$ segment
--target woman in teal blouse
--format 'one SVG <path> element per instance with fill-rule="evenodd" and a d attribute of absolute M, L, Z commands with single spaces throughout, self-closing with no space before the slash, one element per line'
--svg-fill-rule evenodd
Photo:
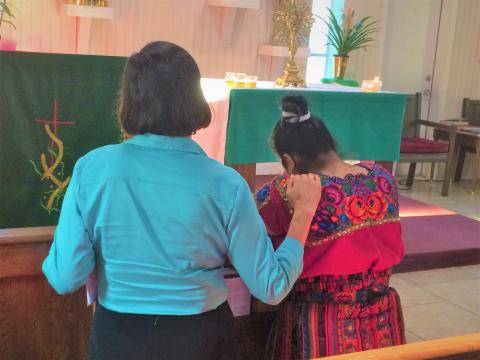
<path fill-rule="evenodd" d="M 190 137 L 196 131 L 209 125 L 211 114 L 200 87 L 200 73 L 194 59 L 183 49 L 168 42 L 153 42 L 129 58 L 125 70 L 120 100 L 119 116 L 123 129 L 133 137 L 121 144 L 106 146 L 91 151 L 76 163 L 70 185 L 66 194 L 51 250 L 43 265 L 43 270 L 52 287 L 60 294 L 71 293 L 83 286 L 93 269 L 97 269 L 99 282 L 98 307 L 93 320 L 89 349 L 89 359 L 206 359 L 229 358 L 228 352 L 231 348 L 227 342 L 232 316 L 227 304 L 227 291 L 221 269 L 227 256 L 253 295 L 265 303 L 277 304 L 287 295 L 302 269 L 303 246 L 321 191 L 319 180 L 314 174 L 293 177 L 287 195 L 295 210 L 288 237 L 278 249 L 274 251 L 247 184 L 235 171 L 209 158 Z"/>

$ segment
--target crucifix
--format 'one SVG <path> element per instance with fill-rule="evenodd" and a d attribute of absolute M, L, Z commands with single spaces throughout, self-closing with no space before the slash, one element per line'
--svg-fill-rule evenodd
<path fill-rule="evenodd" d="M 54 98 L 54 103 L 53 120 L 37 119 L 34 120 L 38 123 L 44 124 L 49 127 L 50 124 L 54 125 L 53 126 L 53 134 L 56 138 L 57 136 L 57 125 L 74 125 L 75 123 L 76 122 L 58 121 L 57 118 L 57 105 L 56 98 Z M 55 146 L 55 142 L 52 137 L 50 146 L 50 150 L 53 150 L 54 144 Z M 53 164 L 55 160 L 53 155 L 51 153 L 50 155 L 50 159 L 51 165 Z"/>

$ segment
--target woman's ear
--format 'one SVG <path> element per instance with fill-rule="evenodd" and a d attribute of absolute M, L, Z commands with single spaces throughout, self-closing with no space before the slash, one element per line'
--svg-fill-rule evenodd
<path fill-rule="evenodd" d="M 286 171 L 289 175 L 294 173 L 295 169 L 295 164 L 294 160 L 292 156 L 288 154 L 284 154 L 282 157 L 282 163 Z"/>

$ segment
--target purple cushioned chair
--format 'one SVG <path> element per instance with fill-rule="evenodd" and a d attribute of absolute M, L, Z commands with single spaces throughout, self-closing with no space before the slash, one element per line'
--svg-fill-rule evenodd
<path fill-rule="evenodd" d="M 415 173 L 417 163 L 428 162 L 432 163 L 441 162 L 446 162 L 446 170 L 444 176 L 442 191 L 442 196 L 448 195 L 450 181 L 452 177 L 455 156 L 454 156 L 456 132 L 456 127 L 421 119 L 421 93 L 410 95 L 407 96 L 400 152 L 400 163 L 410 163 L 407 181 L 407 186 L 412 186 L 413 184 Z M 420 137 L 420 126 L 423 125 L 434 129 L 438 129 L 448 133 L 448 142 L 441 142 Z M 434 167 L 432 165 L 431 178 L 433 177 L 433 171 Z"/>

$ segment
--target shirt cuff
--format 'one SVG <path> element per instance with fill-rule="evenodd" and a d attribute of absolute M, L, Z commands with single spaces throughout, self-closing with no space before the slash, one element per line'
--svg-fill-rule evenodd
<path fill-rule="evenodd" d="M 304 248 L 299 241 L 292 237 L 286 237 L 282 243 L 281 246 L 284 246 L 299 254 L 299 256 L 303 257 L 304 252 Z"/>

